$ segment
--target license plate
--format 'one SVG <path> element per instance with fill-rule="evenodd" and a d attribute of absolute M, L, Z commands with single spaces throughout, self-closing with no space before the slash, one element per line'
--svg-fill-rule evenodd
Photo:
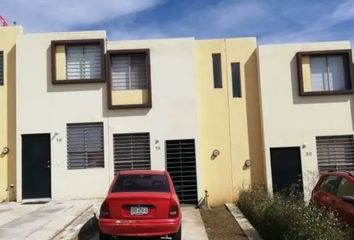
<path fill-rule="evenodd" d="M 148 208 L 146 207 L 131 207 L 130 211 L 131 215 L 147 215 L 148 213 Z"/>

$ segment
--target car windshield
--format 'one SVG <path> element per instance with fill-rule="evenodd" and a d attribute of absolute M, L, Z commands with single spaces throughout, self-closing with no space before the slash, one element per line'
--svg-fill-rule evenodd
<path fill-rule="evenodd" d="M 115 183 L 113 187 L 112 192 L 170 192 L 167 176 L 166 175 L 150 174 L 133 174 L 131 175 L 120 175 Z"/>

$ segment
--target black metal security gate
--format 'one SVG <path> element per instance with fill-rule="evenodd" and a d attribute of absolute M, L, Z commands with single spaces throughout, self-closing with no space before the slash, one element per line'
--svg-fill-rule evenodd
<path fill-rule="evenodd" d="M 196 169 L 195 142 L 194 139 L 186 139 L 182 140 L 166 140 L 166 164 L 167 170 L 170 174 L 176 188 L 176 192 L 178 196 L 181 203 L 186 204 L 196 204 L 198 201 L 197 180 Z"/>

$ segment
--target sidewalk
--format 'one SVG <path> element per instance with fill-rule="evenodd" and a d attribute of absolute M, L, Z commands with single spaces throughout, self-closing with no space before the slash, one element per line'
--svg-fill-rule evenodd
<path fill-rule="evenodd" d="M 92 200 L 81 200 L 59 201 L 54 201 L 43 204 L 32 204 L 10 203 L 0 203 L 0 239 L 23 239 L 44 240 L 53 238 L 83 213 L 94 205 L 102 200 L 94 199 Z"/>

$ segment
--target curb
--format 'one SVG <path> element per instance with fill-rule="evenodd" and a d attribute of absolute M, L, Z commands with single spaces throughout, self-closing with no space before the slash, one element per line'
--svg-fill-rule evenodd
<path fill-rule="evenodd" d="M 241 228 L 247 236 L 248 239 L 251 240 L 263 240 L 259 234 L 256 230 L 252 225 L 242 213 L 238 207 L 233 203 L 228 203 L 224 205 L 227 207 L 227 208 L 231 213 Z"/>
<path fill-rule="evenodd" d="M 82 227 L 89 221 L 94 217 L 94 215 L 97 211 L 98 210 L 101 203 L 97 202 L 98 203 L 94 203 L 88 207 L 79 215 L 74 219 L 58 233 L 53 237 L 50 239 L 55 240 L 74 240 L 78 239 L 78 236 Z"/>

